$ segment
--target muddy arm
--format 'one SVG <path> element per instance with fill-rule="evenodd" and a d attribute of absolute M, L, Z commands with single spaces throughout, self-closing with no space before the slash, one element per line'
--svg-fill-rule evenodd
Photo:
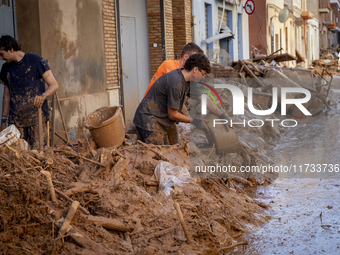
<path fill-rule="evenodd" d="M 58 84 L 54 77 L 52 72 L 50 71 L 52 70 L 47 70 L 42 76 L 48 86 L 47 90 L 43 93 L 44 95 L 45 100 L 49 98 L 51 96 L 56 92 L 58 88 Z"/>
<path fill-rule="evenodd" d="M 9 108 L 10 96 L 9 89 L 7 85 L 4 85 L 3 103 L 2 112 L 2 117 L 7 118 L 9 113 Z"/>

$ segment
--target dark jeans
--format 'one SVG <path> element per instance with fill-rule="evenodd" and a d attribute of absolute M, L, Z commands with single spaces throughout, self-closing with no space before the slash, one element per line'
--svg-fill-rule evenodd
<path fill-rule="evenodd" d="M 38 149 L 39 147 L 39 132 L 38 123 L 37 125 L 26 127 L 17 127 L 21 134 L 20 138 L 25 140 L 28 142 L 30 150 L 31 149 Z M 45 147 L 47 144 L 47 133 L 46 131 L 47 123 L 45 122 L 42 123 L 43 131 L 43 143 Z"/>
<path fill-rule="evenodd" d="M 179 141 L 177 126 L 178 125 L 174 124 L 167 130 L 168 140 L 169 138 L 169 144 L 172 145 L 177 144 Z"/>

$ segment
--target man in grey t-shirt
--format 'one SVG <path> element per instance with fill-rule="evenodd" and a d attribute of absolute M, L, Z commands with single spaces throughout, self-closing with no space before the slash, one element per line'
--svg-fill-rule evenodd
<path fill-rule="evenodd" d="M 184 69 L 177 69 L 158 78 L 145 97 L 144 97 L 136 111 L 133 122 L 136 128 L 142 142 L 156 144 L 160 145 L 164 144 L 168 144 L 168 139 L 167 130 L 176 122 L 192 123 L 198 128 L 204 129 L 206 126 L 202 120 L 186 116 L 180 113 L 182 109 L 186 95 L 195 98 L 200 99 L 200 94 L 196 91 L 190 91 L 190 79 L 194 78 L 199 79 L 204 77 L 206 73 L 210 73 L 211 69 L 209 61 L 205 55 L 201 53 L 196 53 L 189 57 L 185 64 Z M 207 103 L 207 108 L 218 116 L 223 117 L 223 112 L 218 109 L 214 104 L 214 103 L 208 100 Z"/>

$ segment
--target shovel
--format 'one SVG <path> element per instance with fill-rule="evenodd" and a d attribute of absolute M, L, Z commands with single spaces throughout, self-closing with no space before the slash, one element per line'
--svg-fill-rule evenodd
<path fill-rule="evenodd" d="M 38 109 L 38 124 L 39 140 L 39 152 L 42 152 L 43 150 L 43 135 L 42 118 L 42 110 L 40 106 Z"/>

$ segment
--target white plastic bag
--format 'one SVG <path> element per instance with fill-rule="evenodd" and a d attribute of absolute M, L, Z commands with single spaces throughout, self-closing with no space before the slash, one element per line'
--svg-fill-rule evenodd
<path fill-rule="evenodd" d="M 185 167 L 175 166 L 170 163 L 163 161 L 159 161 L 155 169 L 155 174 L 159 181 L 159 188 L 163 190 L 164 193 L 168 196 L 172 194 L 173 192 L 173 186 L 176 185 L 181 186 L 182 183 L 188 179 L 191 178 L 190 175 L 189 171 Z"/>
<path fill-rule="evenodd" d="M 13 125 L 11 125 L 2 131 L 0 133 L 0 145 L 5 144 L 11 145 L 17 141 L 20 137 L 20 133 L 16 126 L 12 124 Z"/>
<path fill-rule="evenodd" d="M 17 144 L 19 139 L 20 139 L 20 132 L 14 124 L 12 124 L 2 131 L 0 133 L 0 145 L 2 145 L 6 144 L 10 146 L 14 144 L 16 145 Z M 23 142 L 25 151 L 26 149 L 27 151 L 29 147 L 27 141 L 21 139 Z"/>

